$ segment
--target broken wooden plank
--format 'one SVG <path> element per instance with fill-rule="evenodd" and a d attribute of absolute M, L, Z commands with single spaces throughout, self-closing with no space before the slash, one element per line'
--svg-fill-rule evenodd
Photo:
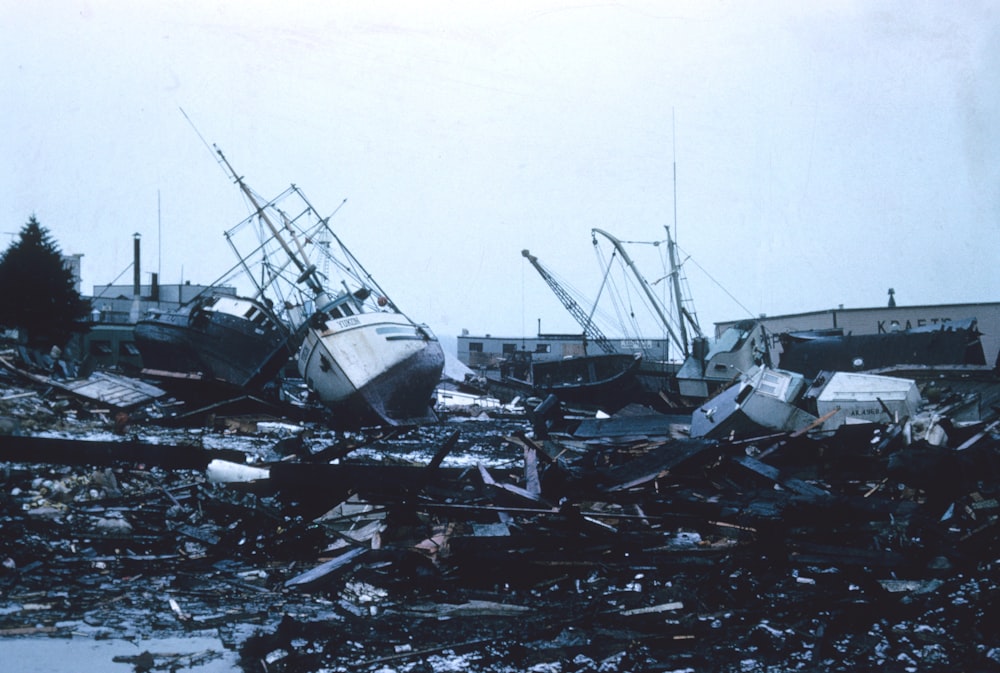
<path fill-rule="evenodd" d="M 525 483 L 527 490 L 537 496 L 541 496 L 542 490 L 538 471 L 537 458 L 537 452 L 534 447 L 525 444 L 524 449 L 524 461 Z"/>
<path fill-rule="evenodd" d="M 791 491 L 800 495 L 815 498 L 828 498 L 833 497 L 830 493 L 818 487 L 798 479 L 783 476 L 779 469 L 748 456 L 734 456 L 730 459 L 737 464 L 761 476 L 774 482 Z"/>
<path fill-rule="evenodd" d="M 553 507 L 553 505 L 547 501 L 538 494 L 534 493 L 527 489 L 508 483 L 498 482 L 492 477 L 485 465 L 479 464 L 479 471 L 484 484 L 528 502 Z"/>
<path fill-rule="evenodd" d="M 283 585 L 287 588 L 302 588 L 313 585 L 325 579 L 331 574 L 351 563 L 370 550 L 362 547 L 353 547 L 346 552 L 332 559 L 326 561 L 309 570 L 287 580 Z"/>
<path fill-rule="evenodd" d="M 600 470 L 603 491 L 610 493 L 629 490 L 641 485 L 663 478 L 667 473 L 706 451 L 715 449 L 719 446 L 715 440 L 693 439 L 672 440 L 655 445 L 640 456 L 632 459 L 623 464 Z"/>
<path fill-rule="evenodd" d="M 426 469 L 434 470 L 439 467 L 447 456 L 455 447 L 461 433 L 457 429 L 445 441 L 428 464 Z"/>

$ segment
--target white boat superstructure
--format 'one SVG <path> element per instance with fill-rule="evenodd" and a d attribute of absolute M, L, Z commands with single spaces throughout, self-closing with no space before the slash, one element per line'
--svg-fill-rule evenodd
<path fill-rule="evenodd" d="M 296 358 L 297 367 L 315 399 L 333 410 L 337 426 L 358 426 L 374 424 L 413 425 L 436 420 L 432 408 L 435 388 L 440 380 L 446 358 L 437 338 L 426 325 L 416 323 L 400 311 L 328 225 L 330 217 L 321 217 L 295 184 L 275 198 L 267 201 L 252 191 L 217 149 L 221 162 L 252 205 L 253 213 L 225 235 L 256 287 L 257 294 L 268 298 L 302 339 Z"/>
<path fill-rule="evenodd" d="M 371 420 L 382 420 L 394 425 L 412 425 L 433 421 L 434 417 L 430 410 L 435 388 L 440 379 L 444 356 L 436 339 L 427 327 L 414 324 L 401 314 L 392 312 L 363 313 L 335 318 L 320 312 L 314 320 L 317 327 L 307 330 L 297 357 L 298 369 L 310 389 L 321 402 L 359 419 L 374 414 Z"/>

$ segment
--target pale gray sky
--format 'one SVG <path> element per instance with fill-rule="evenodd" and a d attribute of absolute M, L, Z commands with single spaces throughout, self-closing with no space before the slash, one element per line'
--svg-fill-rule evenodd
<path fill-rule="evenodd" d="M 589 233 L 596 226 L 627 240 L 658 240 L 674 219 L 673 168 L 676 155 L 678 242 L 691 259 L 685 268 L 702 325 L 754 314 L 882 305 L 891 286 L 900 304 L 996 301 L 1000 275 L 1000 4 L 993 2 L 567 2 L 188 2 L 111 1 L 30 3 L 1 0 L 0 83 L 3 89 L 0 190 L 4 232 L 17 232 L 33 212 L 67 253 L 82 253 L 84 289 L 112 281 L 132 260 L 132 232 L 142 233 L 145 277 L 158 269 L 162 283 L 212 281 L 234 262 L 221 233 L 247 215 L 242 200 L 179 110 L 183 108 L 208 142 L 217 143 L 257 192 L 272 196 L 294 181 L 322 212 L 348 201 L 333 221 L 340 235 L 403 309 L 447 338 L 462 330 L 512 336 L 526 333 L 580 330 L 519 252 L 526 247 L 580 292 L 594 297 L 601 279 Z"/>

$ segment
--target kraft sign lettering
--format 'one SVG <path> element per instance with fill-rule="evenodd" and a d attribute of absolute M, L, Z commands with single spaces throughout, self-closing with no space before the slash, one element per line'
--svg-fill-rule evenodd
<path fill-rule="evenodd" d="M 951 318 L 919 318 L 915 320 L 880 320 L 877 324 L 877 333 L 882 334 L 894 331 L 907 330 L 917 327 L 921 327 L 949 322 Z"/>

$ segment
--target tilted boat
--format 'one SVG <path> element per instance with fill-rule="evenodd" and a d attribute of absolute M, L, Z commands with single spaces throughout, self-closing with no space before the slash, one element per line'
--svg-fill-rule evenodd
<path fill-rule="evenodd" d="M 221 162 L 250 203 L 252 214 L 225 234 L 243 266 L 256 272 L 247 274 L 256 287 L 256 296 L 269 298 L 281 317 L 301 339 L 296 358 L 297 368 L 314 398 L 334 412 L 334 424 L 341 427 L 372 425 L 412 426 L 437 420 L 432 409 L 434 389 L 440 381 L 446 357 L 437 338 L 426 325 L 416 323 L 401 311 L 330 228 L 329 217 L 322 217 L 295 184 L 270 201 L 255 194 L 216 147 Z"/>
<path fill-rule="evenodd" d="M 501 380 L 508 385 L 521 386 L 525 393 L 540 396 L 554 394 L 559 400 L 568 404 L 587 408 L 596 407 L 610 413 L 618 410 L 636 399 L 641 390 L 637 374 L 642 358 L 641 353 L 608 353 L 566 358 L 558 360 L 530 361 L 530 353 L 515 353 L 526 357 L 512 361 L 509 371 L 504 367 L 505 377 Z"/>
<path fill-rule="evenodd" d="M 143 361 L 143 373 L 166 382 L 208 384 L 220 390 L 256 391 L 272 381 L 295 352 L 296 339 L 289 327 L 275 316 L 266 304 L 255 299 L 225 294 L 204 294 L 174 310 L 154 310 L 135 324 L 134 337 Z"/>

